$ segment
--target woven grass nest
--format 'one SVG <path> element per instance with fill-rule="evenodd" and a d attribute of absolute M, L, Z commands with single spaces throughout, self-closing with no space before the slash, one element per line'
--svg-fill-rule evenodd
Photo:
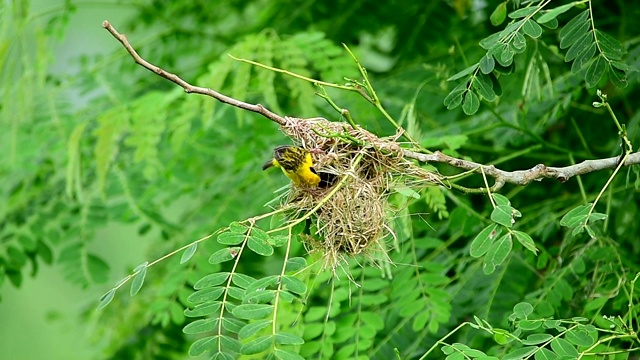
<path fill-rule="evenodd" d="M 358 126 L 354 127 L 346 123 L 329 121 L 321 118 L 313 119 L 286 118 L 287 122 L 282 127 L 283 132 L 300 145 L 311 152 L 314 159 L 314 166 L 317 171 L 335 175 L 331 186 L 324 188 L 307 188 L 292 186 L 284 204 L 292 210 L 292 218 L 300 218 L 317 207 L 316 211 L 310 218 L 313 222 L 311 235 L 305 238 L 304 243 L 310 253 L 320 252 L 324 260 L 324 267 L 335 270 L 340 263 L 356 255 L 363 254 L 371 259 L 378 250 L 386 257 L 385 244 L 381 243 L 388 235 L 395 236 L 389 224 L 397 212 L 388 203 L 389 196 L 398 184 L 408 185 L 414 188 L 440 183 L 438 175 L 421 168 L 402 156 L 402 151 L 395 137 L 381 138 Z"/>

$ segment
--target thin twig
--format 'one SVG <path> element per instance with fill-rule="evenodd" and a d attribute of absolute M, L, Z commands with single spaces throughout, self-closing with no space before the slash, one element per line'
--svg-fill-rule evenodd
<path fill-rule="evenodd" d="M 250 104 L 230 97 L 211 89 L 191 85 L 176 75 L 166 71 L 159 67 L 148 62 L 140 56 L 128 41 L 125 35 L 120 33 L 106 20 L 101 25 L 109 32 L 121 43 L 132 57 L 136 63 L 164 78 L 182 87 L 186 93 L 194 93 L 209 96 L 223 103 L 260 114 L 269 119 L 281 125 L 285 124 L 285 118 L 267 109 L 263 106 L 259 104 Z"/>

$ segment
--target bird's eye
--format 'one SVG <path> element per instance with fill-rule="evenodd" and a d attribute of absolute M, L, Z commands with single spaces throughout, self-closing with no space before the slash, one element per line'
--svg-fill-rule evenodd
<path fill-rule="evenodd" d="M 317 175 L 317 171 L 312 167 L 310 167 L 311 172 Z"/>

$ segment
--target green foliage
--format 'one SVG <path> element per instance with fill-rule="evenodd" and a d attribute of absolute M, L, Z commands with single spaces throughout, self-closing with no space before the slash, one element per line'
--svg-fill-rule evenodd
<path fill-rule="evenodd" d="M 549 46 L 543 43 L 539 45 L 538 40 L 544 33 L 543 26 L 552 31 L 559 27 L 557 17 L 581 3 L 575 2 L 550 9 L 544 8 L 552 2 L 547 1 L 537 5 L 528 5 L 507 14 L 511 20 L 504 29 L 481 40 L 479 45 L 487 51 L 478 63 L 472 65 L 448 78 L 448 82 L 463 79 L 445 98 L 444 105 L 449 109 L 453 109 L 461 105 L 465 114 L 472 115 L 478 111 L 481 98 L 491 102 L 501 95 L 497 73 L 510 74 L 515 66 L 514 60 L 516 56 L 527 52 L 527 42 L 533 42 L 537 52 L 537 46 Z M 562 27 L 559 33 L 559 48 L 567 51 L 564 58 L 566 63 L 573 61 L 571 72 L 580 75 L 584 80 L 588 88 L 598 85 L 606 72 L 614 86 L 622 88 L 627 86 L 629 72 L 638 70 L 620 61 L 626 52 L 620 41 L 595 28 L 591 4 L 588 9 L 583 11 Z M 490 18 L 492 24 L 497 27 L 505 20 L 507 2 L 502 2 L 495 9 Z M 530 58 L 529 69 L 533 69 L 534 58 Z M 528 70 L 527 75 L 537 77 Z M 585 66 L 587 72 L 580 72 Z"/>
<path fill-rule="evenodd" d="M 257 115 L 218 104 L 210 98 L 190 94 L 134 64 L 106 32 L 105 55 L 84 57 L 70 75 L 51 68 L 53 46 L 65 37 L 66 27 L 79 4 L 68 1 L 45 20 L 17 1 L 0 10 L 0 96 L 0 125 L 9 130 L 0 132 L 0 285 L 21 287 L 25 276 L 38 276 L 39 265 L 51 265 L 72 283 L 85 288 L 99 283 L 105 293 L 95 305 L 100 313 L 83 313 L 105 358 L 175 358 L 188 355 L 217 359 L 256 358 L 299 359 L 566 359 L 627 358 L 638 349 L 638 222 L 639 166 L 579 175 L 562 184 L 546 180 L 523 187 L 509 186 L 489 196 L 462 194 L 455 189 L 488 189 L 493 179 L 440 164 L 419 164 L 446 177 L 441 187 L 409 182 L 390 188 L 390 215 L 382 245 L 370 254 L 343 261 L 334 272 L 322 268 L 322 254 L 306 252 L 316 225 L 301 219 L 292 227 L 280 208 L 285 177 L 259 170 L 275 145 L 289 142 L 272 124 Z M 434 151 L 511 171 L 536 166 L 558 167 L 631 153 L 639 141 L 640 117 L 634 101 L 638 95 L 638 32 L 633 15 L 640 9 L 636 3 L 492 1 L 482 10 L 463 2 L 402 2 L 377 5 L 341 0 L 309 3 L 256 1 L 180 2 L 161 6 L 154 1 L 137 3 L 133 19 L 116 24 L 144 58 L 198 86 L 207 87 L 243 101 L 260 104 L 284 116 L 344 119 L 335 109 L 347 109 L 353 121 L 380 136 L 397 136 L 403 147 L 426 153 Z M 126 241 L 148 244 L 145 257 L 119 270 L 97 246 L 114 238 L 108 230 L 121 225 Z M 104 290 L 113 270 L 132 274 Z M 345 42 L 365 68 L 359 68 L 340 44 Z"/>

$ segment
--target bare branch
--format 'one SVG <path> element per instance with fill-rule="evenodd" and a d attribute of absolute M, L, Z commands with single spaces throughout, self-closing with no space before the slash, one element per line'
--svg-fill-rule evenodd
<path fill-rule="evenodd" d="M 168 72 L 157 66 L 150 63 L 141 57 L 131 45 L 124 34 L 119 33 L 106 19 L 101 25 L 109 32 L 121 43 L 132 57 L 136 63 L 166 79 L 175 83 L 180 86 L 188 93 L 195 93 L 209 96 L 223 103 L 260 114 L 273 121 L 281 125 L 285 124 L 285 118 L 267 109 L 263 106 L 259 104 L 250 104 L 230 97 L 208 88 L 193 86 L 176 75 Z"/>
<path fill-rule="evenodd" d="M 492 165 L 485 165 L 452 157 L 437 151 L 431 154 L 427 154 L 419 153 L 407 150 L 402 150 L 405 157 L 414 159 L 423 162 L 432 162 L 445 163 L 455 167 L 467 170 L 472 170 L 478 173 L 482 171 L 495 179 L 495 183 L 491 190 L 499 190 L 505 183 L 509 183 L 517 185 L 526 185 L 535 180 L 540 180 L 544 178 L 550 178 L 555 179 L 561 182 L 565 182 L 575 176 L 606 169 L 612 169 L 616 167 L 621 159 L 620 157 L 615 157 L 593 160 L 586 160 L 578 164 L 564 167 L 549 167 L 543 164 L 539 164 L 528 170 L 508 171 L 501 170 Z M 629 155 L 625 161 L 624 166 L 628 166 L 640 164 L 640 151 Z"/>

